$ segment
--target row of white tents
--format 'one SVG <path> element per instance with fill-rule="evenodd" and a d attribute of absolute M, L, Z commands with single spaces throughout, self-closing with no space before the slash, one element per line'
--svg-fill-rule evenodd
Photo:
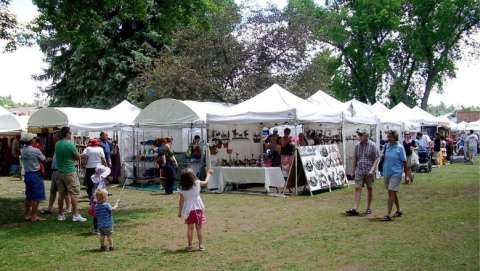
<path fill-rule="evenodd" d="M 401 102 L 390 110 L 378 101 L 373 106 L 354 100 L 343 103 L 320 90 L 309 98 L 305 100 L 295 95 L 275 84 L 252 98 L 236 105 L 232 105 L 210 102 L 184 101 L 172 99 L 161 99 L 152 103 L 142 110 L 126 101 L 108 110 L 86 108 L 54 107 L 43 108 L 34 113 L 27 121 L 26 117 L 15 116 L 3 108 L 0 108 L 0 133 L 23 131 L 27 128 L 42 128 L 68 126 L 81 130 L 95 130 L 110 129 L 118 127 L 203 127 L 210 123 L 226 123 L 235 124 L 258 123 L 347 123 L 377 125 L 396 125 L 407 131 L 419 130 L 421 126 L 441 126 L 458 130 L 480 129 L 480 122 L 455 124 L 444 118 L 434 116 L 418 107 L 410 108 Z"/>

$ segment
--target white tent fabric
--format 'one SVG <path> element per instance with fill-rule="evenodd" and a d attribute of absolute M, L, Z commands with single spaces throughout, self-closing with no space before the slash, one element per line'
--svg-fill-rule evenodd
<path fill-rule="evenodd" d="M 381 116 L 381 115 L 386 113 L 390 111 L 384 104 L 378 101 L 370 107 L 371 111 L 375 113 L 377 116 Z"/>
<path fill-rule="evenodd" d="M 11 113 L 11 112 L 0 106 L 0 133 L 9 133 L 25 131 L 26 127 L 24 123 L 24 117 L 23 119 Z"/>
<path fill-rule="evenodd" d="M 108 110 L 109 116 L 113 119 L 119 124 L 117 125 L 133 126 L 134 124 L 135 118 L 140 114 L 141 110 L 141 109 L 136 106 L 125 100 L 119 104 L 112 108 Z"/>
<path fill-rule="evenodd" d="M 439 122 L 438 118 L 420 108 L 421 107 L 415 106 L 412 110 L 416 117 L 420 117 L 422 120 L 421 124 L 424 125 L 438 125 L 439 123 Z"/>
<path fill-rule="evenodd" d="M 318 90 L 317 92 L 307 99 L 308 101 L 312 103 L 326 106 L 330 108 L 343 111 L 345 107 L 344 103 L 338 100 L 321 90 Z"/>
<path fill-rule="evenodd" d="M 228 110 L 228 105 L 219 103 L 209 102 L 185 101 L 167 98 L 165 99 L 161 99 L 151 103 L 139 114 L 135 120 L 135 124 L 139 126 L 162 127 L 189 127 L 192 125 L 196 126 L 206 124 L 207 113 L 218 114 L 223 114 Z"/>
<path fill-rule="evenodd" d="M 465 128 L 467 129 L 465 130 L 469 130 L 480 131 L 480 120 L 477 121 L 468 123 L 467 123 Z"/>
<path fill-rule="evenodd" d="M 353 99 L 349 101 L 344 103 L 350 115 L 351 116 L 346 116 L 346 120 L 349 122 L 367 124 L 377 124 L 379 119 L 379 117 L 371 110 L 370 106 L 355 99 Z"/>
<path fill-rule="evenodd" d="M 122 125 L 117 119 L 110 114 L 108 110 L 84 108 L 59 107 L 55 108 L 42 108 L 35 112 L 30 118 L 28 122 L 28 128 L 40 128 L 57 127 L 68 126 L 74 129 L 83 130 L 98 130 L 116 127 Z"/>
<path fill-rule="evenodd" d="M 421 120 L 416 118 L 413 113 L 411 108 L 400 102 L 399 104 L 387 112 L 381 115 L 380 120 L 380 124 L 387 124 L 402 125 L 404 130 L 409 131 L 418 131 L 420 128 L 420 124 Z"/>
<path fill-rule="evenodd" d="M 456 125 L 456 126 L 452 128 L 452 130 L 457 131 L 465 131 L 466 129 L 467 123 L 464 121 L 461 122 L 457 124 Z"/>
<path fill-rule="evenodd" d="M 265 122 L 273 123 L 278 122 L 291 122 L 297 120 L 311 122 L 341 122 L 341 116 L 333 113 L 326 109 L 313 104 L 293 94 L 276 84 L 275 84 L 257 95 L 241 103 L 229 108 L 228 113 L 222 115 L 216 114 L 208 114 L 208 123 L 232 123 L 232 120 L 242 124 Z"/>

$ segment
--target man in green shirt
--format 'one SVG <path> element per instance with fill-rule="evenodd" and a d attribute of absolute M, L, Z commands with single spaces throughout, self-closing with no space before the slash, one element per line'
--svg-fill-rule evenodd
<path fill-rule="evenodd" d="M 81 216 L 78 206 L 78 197 L 80 193 L 80 185 L 75 166 L 76 161 L 80 160 L 80 156 L 75 147 L 71 142 L 71 133 L 69 127 L 63 127 L 60 132 L 61 134 L 61 140 L 58 141 L 55 146 L 55 154 L 56 158 L 58 175 L 57 180 L 57 186 L 59 193 L 59 198 L 58 202 L 59 210 L 58 220 L 63 222 L 66 218 L 63 209 L 64 200 L 67 194 L 70 195 L 73 214 L 72 220 L 75 222 L 85 222 L 87 219 Z"/>

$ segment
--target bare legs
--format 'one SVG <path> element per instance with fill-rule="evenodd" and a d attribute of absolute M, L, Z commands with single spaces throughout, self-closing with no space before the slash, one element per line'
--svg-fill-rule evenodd
<path fill-rule="evenodd" d="M 24 216 L 25 220 L 30 220 L 31 218 L 31 201 L 25 201 L 25 209 Z"/>
<path fill-rule="evenodd" d="M 189 224 L 187 225 L 187 229 L 188 247 L 190 248 L 192 247 L 193 239 L 193 233 L 194 229 L 196 229 L 198 241 L 199 241 L 199 248 L 202 249 L 203 247 L 203 240 L 202 225 L 200 224 Z"/>
<path fill-rule="evenodd" d="M 400 207 L 399 202 L 398 195 L 396 191 L 390 191 L 389 189 L 388 194 L 388 203 L 387 216 L 390 216 L 392 212 L 393 206 L 395 204 L 397 211 L 400 211 Z"/>
<path fill-rule="evenodd" d="M 53 210 L 53 206 L 56 199 L 57 194 L 55 193 L 51 193 L 49 197 L 49 203 L 47 211 L 52 212 Z M 68 194 L 66 197 L 65 195 L 64 201 L 66 205 L 66 209 L 68 210 L 72 209 L 71 208 L 70 196 Z"/>
<path fill-rule="evenodd" d="M 192 243 L 194 227 L 194 224 L 188 224 L 187 227 L 187 233 L 188 243 L 188 247 L 192 247 Z"/>
<path fill-rule="evenodd" d="M 361 187 L 357 187 L 356 189 L 355 187 L 355 210 L 358 210 L 359 208 L 361 197 L 362 189 Z M 371 187 L 367 187 L 367 210 L 371 209 L 371 205 L 373 197 L 373 188 Z"/>
<path fill-rule="evenodd" d="M 64 202 L 68 203 L 67 204 L 67 207 L 69 210 L 70 206 L 69 201 L 71 204 L 72 211 L 74 215 L 79 215 L 78 205 L 78 201 L 76 197 L 76 196 L 68 194 L 66 196 L 64 192 L 59 192 L 58 204 L 59 210 L 59 214 L 63 215 L 64 213 Z"/>

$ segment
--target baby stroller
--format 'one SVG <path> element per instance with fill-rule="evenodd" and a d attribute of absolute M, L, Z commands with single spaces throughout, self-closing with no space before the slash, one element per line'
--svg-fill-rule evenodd
<path fill-rule="evenodd" d="M 433 170 L 432 169 L 431 155 L 429 151 L 425 149 L 418 149 L 418 157 L 419 163 L 417 167 L 417 172 L 422 173 L 420 172 L 429 173 Z"/>

